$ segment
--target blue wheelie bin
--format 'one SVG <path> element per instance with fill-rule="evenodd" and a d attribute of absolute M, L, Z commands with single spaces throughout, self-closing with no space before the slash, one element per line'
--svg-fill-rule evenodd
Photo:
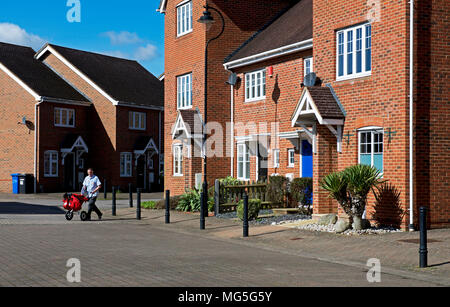
<path fill-rule="evenodd" d="M 12 193 L 14 194 L 18 194 L 20 193 L 19 188 L 19 178 L 20 174 L 16 173 L 17 174 L 11 174 L 12 178 Z"/>

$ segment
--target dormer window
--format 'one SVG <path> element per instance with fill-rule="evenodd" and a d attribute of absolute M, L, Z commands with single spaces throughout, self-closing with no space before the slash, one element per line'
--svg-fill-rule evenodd
<path fill-rule="evenodd" d="M 181 36 L 186 34 L 192 32 L 193 27 L 192 16 L 192 1 L 182 1 L 177 7 L 177 36 Z"/>

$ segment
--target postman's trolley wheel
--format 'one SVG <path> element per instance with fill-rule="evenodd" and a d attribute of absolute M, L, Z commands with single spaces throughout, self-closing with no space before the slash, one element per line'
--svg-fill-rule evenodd
<path fill-rule="evenodd" d="M 88 219 L 88 217 L 87 212 L 83 211 L 80 213 L 80 219 L 83 221 L 87 221 Z"/>
<path fill-rule="evenodd" d="M 71 221 L 73 219 L 73 215 L 74 215 L 72 211 L 69 211 L 65 214 L 66 220 Z"/>

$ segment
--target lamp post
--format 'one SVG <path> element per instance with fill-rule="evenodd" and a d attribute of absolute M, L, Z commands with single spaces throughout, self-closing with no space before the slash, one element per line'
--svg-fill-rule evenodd
<path fill-rule="evenodd" d="M 204 5 L 205 10 L 202 15 L 198 22 L 205 25 L 207 32 L 215 21 L 211 14 L 210 10 L 217 12 L 220 17 L 222 21 L 222 27 L 220 33 L 216 36 L 208 40 L 206 44 L 205 53 L 204 74 L 205 78 L 204 85 L 204 119 L 202 148 L 203 156 L 203 164 L 204 178 L 202 190 L 201 205 L 202 210 L 201 219 L 201 224 L 200 228 L 205 229 L 205 224 L 204 220 L 206 215 L 208 215 L 207 201 L 208 197 L 207 170 L 207 157 L 206 148 L 207 134 L 206 130 L 207 118 L 207 105 L 208 83 L 208 50 L 209 44 L 213 41 L 217 39 L 224 33 L 225 27 L 225 20 L 221 12 L 213 7 L 206 5 Z"/>

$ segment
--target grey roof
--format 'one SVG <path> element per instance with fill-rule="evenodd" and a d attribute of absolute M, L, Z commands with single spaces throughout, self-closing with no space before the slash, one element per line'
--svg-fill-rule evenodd
<path fill-rule="evenodd" d="M 48 44 L 104 91 L 114 99 L 120 102 L 138 106 L 159 107 L 164 107 L 164 92 L 163 83 L 143 67 L 136 61 L 130 60 L 79 50 Z"/>
<path fill-rule="evenodd" d="M 334 119 L 344 119 L 345 117 L 332 91 L 329 87 L 313 86 L 307 88 L 320 114 L 323 118 Z"/>
<path fill-rule="evenodd" d="M 0 62 L 38 95 L 44 97 L 85 102 L 88 102 L 88 100 L 47 66 L 34 58 L 35 52 L 33 48 L 4 43 L 0 43 Z"/>
<path fill-rule="evenodd" d="M 302 0 L 278 16 L 270 23 L 258 31 L 225 59 L 225 63 L 241 59 L 286 46 L 307 40 L 312 38 L 313 22 L 313 0 Z"/>

